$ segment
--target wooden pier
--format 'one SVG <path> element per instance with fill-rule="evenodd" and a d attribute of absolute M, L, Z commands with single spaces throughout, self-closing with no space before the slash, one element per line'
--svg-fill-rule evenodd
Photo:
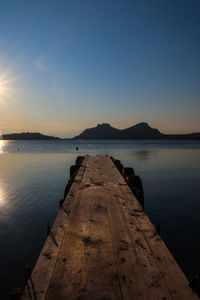
<path fill-rule="evenodd" d="M 164 300 L 173 299 L 186 300 L 199 299 L 190 287 L 186 278 L 167 248 L 124 179 L 109 157 L 97 156 L 85 156 L 78 171 L 71 187 L 58 214 L 32 273 L 29 278 L 21 299 L 54 300 L 87 300 L 91 299 L 106 300 L 116 300 L 120 299 L 134 300 L 141 299 Z"/>

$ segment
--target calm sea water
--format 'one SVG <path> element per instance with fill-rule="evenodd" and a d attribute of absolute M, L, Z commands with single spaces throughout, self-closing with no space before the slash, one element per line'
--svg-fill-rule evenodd
<path fill-rule="evenodd" d="M 200 249 L 199 237 L 200 227 L 200 142 L 196 141 L 191 142 L 187 141 L 4 141 L 0 141 L 0 299 L 9 299 L 8 293 L 13 287 L 24 287 L 24 270 L 26 263 L 33 267 L 35 263 L 46 238 L 47 224 L 52 224 L 58 212 L 58 202 L 63 196 L 64 189 L 69 177 L 69 168 L 74 162 L 78 155 L 90 154 L 111 155 L 120 160 L 126 166 L 133 167 L 137 174 L 141 176 L 143 182 L 145 195 L 145 211 L 155 225 L 161 221 L 161 236 L 188 278 L 195 274 L 200 272 L 200 261 L 199 257 Z M 77 145 L 80 151 L 75 150 Z"/>

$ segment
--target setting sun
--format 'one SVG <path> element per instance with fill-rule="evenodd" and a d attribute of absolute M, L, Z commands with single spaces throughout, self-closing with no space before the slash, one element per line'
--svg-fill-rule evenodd
<path fill-rule="evenodd" d="M 0 100 L 2 104 L 3 102 L 3 98 L 11 99 L 11 94 L 10 96 L 7 92 L 8 90 L 12 91 L 13 89 L 13 88 L 8 86 L 8 83 L 16 79 L 17 78 L 7 78 L 8 72 L 7 70 L 6 72 L 5 72 L 1 75 L 0 76 Z"/>

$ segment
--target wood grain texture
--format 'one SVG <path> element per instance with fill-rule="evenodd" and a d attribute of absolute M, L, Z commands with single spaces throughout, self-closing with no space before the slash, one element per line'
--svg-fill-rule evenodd
<path fill-rule="evenodd" d="M 54 223 L 52 231 L 58 244 L 57 248 L 49 236 L 32 273 L 35 292 L 32 288 L 30 279 L 22 299 L 30 299 L 30 292 L 32 299 L 63 300 L 99 299 L 97 300 L 139 299 L 166 300 L 170 299 L 185 300 L 199 299 L 193 291 L 189 288 L 187 280 L 164 243 L 158 235 L 154 227 L 121 175 L 109 157 L 93 156 L 86 156 L 79 170 L 74 182 Z"/>

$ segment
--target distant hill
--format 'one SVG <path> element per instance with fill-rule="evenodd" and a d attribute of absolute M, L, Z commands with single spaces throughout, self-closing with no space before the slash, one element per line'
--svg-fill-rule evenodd
<path fill-rule="evenodd" d="M 117 129 L 113 127 L 107 123 L 99 124 L 95 127 L 84 130 L 81 134 L 73 138 L 74 139 L 123 139 L 141 139 L 174 140 L 200 140 L 200 133 L 180 134 L 163 134 L 157 129 L 150 127 L 147 123 L 143 122 L 144 123 L 139 123 L 126 129 Z M 52 136 L 44 135 L 40 133 L 25 132 L 21 133 L 4 134 L 2 137 L 3 140 L 62 140 L 61 138 Z M 68 139 L 63 139 L 66 140 Z"/>
<path fill-rule="evenodd" d="M 177 139 L 182 140 L 186 139 L 193 140 L 200 140 L 200 133 L 182 134 L 165 134 L 161 133 L 158 129 L 155 129 L 149 126 L 147 123 L 143 122 L 144 123 L 139 123 L 129 128 L 120 130 L 113 127 L 109 124 L 105 123 L 101 124 L 98 124 L 96 127 L 84 130 L 81 134 L 73 138 L 76 139 L 169 139 Z"/>
<path fill-rule="evenodd" d="M 2 139 L 5 140 L 60 140 L 60 138 L 51 136 L 44 135 L 39 133 L 24 132 L 22 133 L 18 133 L 6 134 L 2 136 Z"/>

